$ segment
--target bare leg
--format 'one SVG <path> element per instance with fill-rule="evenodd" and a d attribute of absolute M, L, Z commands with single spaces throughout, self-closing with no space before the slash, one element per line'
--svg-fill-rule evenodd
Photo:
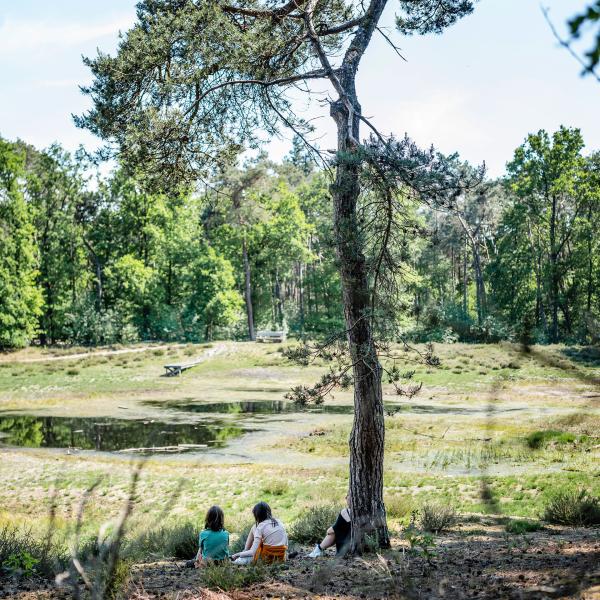
<path fill-rule="evenodd" d="M 252 547 L 254 540 L 254 528 L 253 526 L 248 535 L 244 550 L 248 550 Z"/>
<path fill-rule="evenodd" d="M 335 543 L 335 534 L 332 528 L 329 528 L 326 533 L 326 535 L 322 542 L 320 543 L 320 547 L 323 551 L 324 550 L 334 545 Z"/>

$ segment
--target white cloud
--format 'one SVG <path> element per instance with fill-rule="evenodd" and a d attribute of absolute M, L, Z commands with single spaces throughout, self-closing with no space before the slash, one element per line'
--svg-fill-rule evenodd
<path fill-rule="evenodd" d="M 53 48 L 74 46 L 99 39 L 108 36 L 116 36 L 119 30 L 124 30 L 131 26 L 132 22 L 131 17 L 122 17 L 103 23 L 31 21 L 6 20 L 0 24 L 0 57 L 5 60 L 12 54 L 20 54 L 28 52 L 33 52 L 49 47 Z"/>

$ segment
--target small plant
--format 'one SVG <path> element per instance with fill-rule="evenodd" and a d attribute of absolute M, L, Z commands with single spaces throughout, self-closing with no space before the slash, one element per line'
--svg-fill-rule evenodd
<path fill-rule="evenodd" d="M 227 591 L 246 587 L 255 583 L 261 582 L 270 577 L 277 569 L 279 565 L 268 566 L 260 562 L 248 565 L 242 568 L 229 562 L 215 563 L 205 565 L 201 570 L 201 576 L 203 585 L 210 589 Z"/>
<path fill-rule="evenodd" d="M 64 548 L 55 544 L 49 539 L 44 540 L 36 537 L 31 530 L 23 529 L 7 525 L 0 529 L 0 573 L 4 572 L 13 575 L 30 576 L 34 573 L 50 578 L 54 576 L 57 571 L 65 565 L 68 559 Z"/>
<path fill-rule="evenodd" d="M 66 374 L 70 376 L 76 376 L 80 374 L 80 372 L 79 370 L 74 368 L 71 368 L 66 370 Z"/>
<path fill-rule="evenodd" d="M 293 524 L 290 533 L 290 538 L 301 544 L 311 544 L 320 541 L 323 537 L 326 531 L 335 521 L 339 511 L 339 507 L 332 505 L 322 505 L 309 508 L 300 515 L 300 516 Z"/>
<path fill-rule="evenodd" d="M 122 553 L 124 557 L 134 560 L 143 560 L 151 558 L 164 557 L 183 559 L 192 559 L 198 549 L 198 528 L 188 521 L 175 525 L 167 525 L 157 528 L 148 530 L 126 543 Z"/>
<path fill-rule="evenodd" d="M 539 449 L 545 447 L 548 443 L 553 442 L 557 444 L 566 444 L 576 442 L 578 438 L 573 433 L 554 430 L 539 430 L 528 435 L 526 439 L 528 447 L 532 449 Z"/>
<path fill-rule="evenodd" d="M 410 515 L 414 508 L 414 504 L 412 498 L 405 496 L 396 495 L 394 496 L 385 497 L 385 507 L 387 516 L 392 519 L 400 519 Z"/>
<path fill-rule="evenodd" d="M 408 542 L 410 547 L 409 552 L 416 556 L 422 556 L 430 564 L 432 560 L 436 555 L 433 549 L 435 548 L 435 541 L 433 535 L 430 533 L 418 533 L 411 524 L 404 532 L 403 536 Z"/>
<path fill-rule="evenodd" d="M 249 533 L 252 528 L 252 525 L 248 525 L 248 526 L 242 529 L 238 536 L 233 543 L 230 543 L 230 553 L 233 554 L 240 552 L 244 550 L 246 541 L 248 537 Z"/>
<path fill-rule="evenodd" d="M 543 529 L 543 525 L 539 521 L 535 521 L 524 519 L 511 519 L 506 522 L 505 528 L 506 532 L 513 534 L 520 535 L 527 533 L 538 531 Z"/>
<path fill-rule="evenodd" d="M 587 526 L 600 524 L 600 499 L 592 494 L 587 490 L 581 488 L 579 489 L 565 489 L 557 491 L 550 495 L 545 507 L 543 518 L 548 522 L 557 524 L 575 526 Z"/>
<path fill-rule="evenodd" d="M 31 577 L 34 573 L 37 565 L 39 564 L 40 560 L 36 558 L 26 551 L 23 551 L 11 554 L 2 564 L 2 568 L 11 575 L 20 575 L 26 577 Z"/>
<path fill-rule="evenodd" d="M 421 529 L 428 532 L 436 533 L 440 533 L 456 524 L 457 520 L 457 515 L 454 508 L 435 503 L 426 503 L 418 512 L 418 524 Z"/>
<path fill-rule="evenodd" d="M 275 496 L 280 496 L 285 494 L 289 489 L 289 485 L 287 481 L 281 480 L 273 480 L 264 485 L 262 489 L 262 493 L 269 494 Z"/>

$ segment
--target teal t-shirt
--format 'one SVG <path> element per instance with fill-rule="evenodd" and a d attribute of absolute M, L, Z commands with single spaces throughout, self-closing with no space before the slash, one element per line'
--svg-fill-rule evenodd
<path fill-rule="evenodd" d="M 205 559 L 221 560 L 227 558 L 229 554 L 228 546 L 229 542 L 229 534 L 227 530 L 215 531 L 209 529 L 205 529 L 200 533 L 199 540 L 199 544 L 202 550 L 202 557 Z"/>

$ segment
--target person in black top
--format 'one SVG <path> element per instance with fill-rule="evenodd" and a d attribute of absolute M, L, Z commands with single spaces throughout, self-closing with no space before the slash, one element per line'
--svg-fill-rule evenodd
<path fill-rule="evenodd" d="M 350 505 L 350 494 L 346 496 L 347 507 L 342 510 L 338 515 L 336 522 L 327 530 L 326 535 L 321 543 L 315 545 L 315 547 L 308 557 L 315 558 L 323 555 L 325 550 L 335 544 L 336 548 L 336 555 L 343 556 L 346 552 L 351 541 L 351 534 L 352 530 L 351 526 Z"/>

